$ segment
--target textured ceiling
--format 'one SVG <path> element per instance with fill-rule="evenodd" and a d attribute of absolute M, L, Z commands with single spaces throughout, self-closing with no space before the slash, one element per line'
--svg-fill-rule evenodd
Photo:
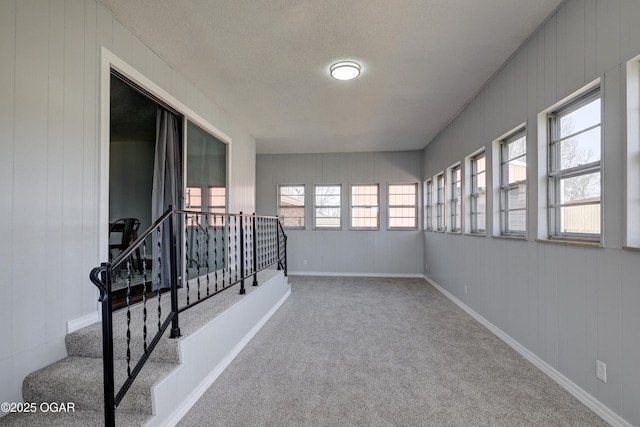
<path fill-rule="evenodd" d="M 294 153 L 411 150 L 424 148 L 543 21 L 561 4 L 561 0 L 180 0 L 100 0 L 120 21 L 167 62 L 246 128 L 256 139 L 258 153 Z M 357 60 L 363 67 L 360 78 L 347 82 L 332 80 L 327 69 L 333 62 L 344 59 Z"/>

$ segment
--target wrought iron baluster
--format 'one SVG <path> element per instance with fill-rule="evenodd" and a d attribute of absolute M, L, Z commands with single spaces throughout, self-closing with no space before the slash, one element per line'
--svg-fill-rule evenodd
<path fill-rule="evenodd" d="M 141 268 L 142 268 L 143 294 L 142 296 L 143 300 L 143 347 L 145 354 L 147 351 L 147 288 L 147 270 L 146 265 L 147 251 L 146 238 L 142 243 L 142 251 L 143 255 L 142 264 Z"/>
<path fill-rule="evenodd" d="M 217 217 L 214 213 L 214 220 L 213 218 L 214 224 L 213 232 L 214 240 L 214 284 L 215 292 L 219 291 L 218 290 L 218 263 L 217 240 Z"/>
<path fill-rule="evenodd" d="M 189 269 L 191 262 L 190 263 L 189 243 L 188 245 L 189 239 L 189 223 L 190 217 L 187 213 L 185 216 L 185 257 L 184 255 L 185 263 L 185 267 L 186 281 L 185 279 L 186 285 L 186 305 L 189 306 L 190 301 L 190 297 L 189 274 Z M 193 218 L 198 218 L 194 214 Z M 194 222 L 194 219 L 192 218 L 191 221 Z"/>
<path fill-rule="evenodd" d="M 125 300 L 127 309 L 126 314 L 126 348 L 127 372 L 127 376 L 131 376 L 131 353 L 130 349 L 131 339 L 131 333 L 130 329 L 131 319 L 131 312 L 130 308 L 131 304 L 131 267 L 130 256 L 126 258 L 127 274 L 127 290 Z"/>
<path fill-rule="evenodd" d="M 223 263 L 222 268 L 222 288 L 225 289 L 225 271 L 227 267 L 228 261 L 227 263 L 226 236 L 226 228 L 229 222 L 229 218 L 227 214 L 222 214 L 223 218 L 224 218 L 222 226 L 222 234 L 221 238 L 222 246 L 222 259 Z"/>
<path fill-rule="evenodd" d="M 201 282 L 200 281 L 200 266 L 201 262 L 200 253 L 201 250 L 200 245 L 200 241 L 201 227 L 197 227 L 196 238 L 196 264 L 197 286 L 197 298 L 198 302 L 201 298 L 200 293 Z M 202 219 L 202 215 L 198 215 L 197 217 L 200 222 Z M 187 284 L 188 282 L 188 276 L 187 278 Z M 201 221 L 199 224 L 201 225 Z"/>
<path fill-rule="evenodd" d="M 206 269 L 206 295 L 209 296 L 210 292 L 210 271 L 209 248 L 210 244 L 209 225 L 209 218 L 208 214 L 205 214 L 205 243 L 206 251 L 205 249 Z"/>
<path fill-rule="evenodd" d="M 235 260 L 234 264 L 235 276 L 235 281 L 239 280 L 238 279 L 238 226 L 237 221 L 238 223 L 238 217 L 234 215 L 234 252 Z"/>
<path fill-rule="evenodd" d="M 161 258 L 162 248 L 162 242 L 161 244 L 162 236 L 161 227 L 158 227 L 157 232 L 157 248 L 158 252 L 157 265 L 158 270 L 157 277 L 157 287 L 156 291 L 158 302 L 158 306 L 157 310 L 158 314 L 158 323 L 157 321 L 158 330 L 161 330 L 161 317 L 162 313 L 161 304 L 161 298 L 162 294 L 161 290 L 162 284 L 162 262 Z"/>

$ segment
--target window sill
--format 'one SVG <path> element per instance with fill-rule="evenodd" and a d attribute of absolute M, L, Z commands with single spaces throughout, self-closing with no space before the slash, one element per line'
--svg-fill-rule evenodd
<path fill-rule="evenodd" d="M 461 231 L 446 231 L 446 234 L 453 235 L 461 235 Z"/>
<path fill-rule="evenodd" d="M 589 247 L 596 248 L 603 248 L 602 243 L 598 242 L 588 242 L 584 241 L 566 240 L 544 239 L 536 239 L 535 241 L 539 243 L 546 243 L 566 245 L 573 246 Z"/>
<path fill-rule="evenodd" d="M 525 241 L 527 240 L 526 236 L 506 235 L 495 235 L 491 237 L 494 238 L 508 240 L 514 240 Z"/>
<path fill-rule="evenodd" d="M 465 233 L 465 236 L 480 237 L 488 237 L 486 233 Z"/>
<path fill-rule="evenodd" d="M 622 249 L 626 251 L 636 252 L 640 252 L 640 247 L 630 246 L 623 246 Z"/>

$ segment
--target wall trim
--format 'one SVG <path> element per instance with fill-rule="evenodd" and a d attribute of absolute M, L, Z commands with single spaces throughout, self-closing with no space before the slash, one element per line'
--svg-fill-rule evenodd
<path fill-rule="evenodd" d="M 101 321 L 101 310 L 99 309 L 94 312 L 90 313 L 79 318 L 74 319 L 67 321 L 67 334 L 69 334 L 91 325 L 97 323 Z"/>
<path fill-rule="evenodd" d="M 339 276 L 348 277 L 371 277 L 404 278 L 424 278 L 423 274 L 415 273 L 377 273 L 361 272 L 357 273 L 351 272 L 316 272 L 294 271 L 289 271 L 287 275 L 294 276 L 322 276 L 341 277 Z"/>
<path fill-rule="evenodd" d="M 435 287 L 440 292 L 495 335 L 570 393 L 572 395 L 606 422 L 615 427 L 632 427 L 632 425 L 584 390 L 510 336 L 490 322 L 454 296 L 428 276 L 424 275 L 424 279 Z"/>

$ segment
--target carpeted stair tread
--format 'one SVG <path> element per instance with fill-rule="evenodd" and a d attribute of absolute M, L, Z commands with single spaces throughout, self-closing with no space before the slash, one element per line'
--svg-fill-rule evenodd
<path fill-rule="evenodd" d="M 38 410 L 36 413 L 16 413 L 10 414 L 0 419 L 0 426 L 5 427 L 49 427 L 53 426 L 76 427 L 100 427 L 104 426 L 104 414 L 102 411 L 82 410 L 76 410 L 72 412 L 62 413 L 42 412 Z M 120 411 L 116 411 L 116 426 L 124 426 L 129 427 L 142 426 L 149 417 L 149 415 L 140 413 Z"/>
<path fill-rule="evenodd" d="M 65 339 L 67 351 L 70 356 L 98 358 L 102 358 L 102 323 L 97 323 L 67 335 Z M 167 330 L 149 357 L 149 361 L 179 363 L 178 341 L 169 337 L 169 330 Z M 130 327 L 131 337 L 129 347 L 131 354 L 131 360 L 139 360 L 144 352 L 144 345 L 142 321 L 136 313 L 141 310 L 134 310 L 132 314 L 131 329 Z M 121 319 L 117 316 L 113 323 L 115 333 L 113 344 L 115 359 L 126 360 L 127 346 L 126 329 L 126 324 L 122 324 Z M 147 323 L 147 346 L 151 342 L 158 330 L 157 325 Z"/>
<path fill-rule="evenodd" d="M 27 376 L 23 384 L 23 394 L 25 402 L 73 402 L 77 410 L 90 410 L 101 411 L 103 407 L 103 364 L 101 359 L 78 357 L 67 357 Z M 177 364 L 157 362 L 147 362 L 120 404 L 118 408 L 124 411 L 144 413 L 151 415 L 152 411 L 151 402 L 151 387 L 169 373 Z M 126 361 L 118 360 L 115 364 L 115 381 L 117 389 L 126 381 Z"/>

